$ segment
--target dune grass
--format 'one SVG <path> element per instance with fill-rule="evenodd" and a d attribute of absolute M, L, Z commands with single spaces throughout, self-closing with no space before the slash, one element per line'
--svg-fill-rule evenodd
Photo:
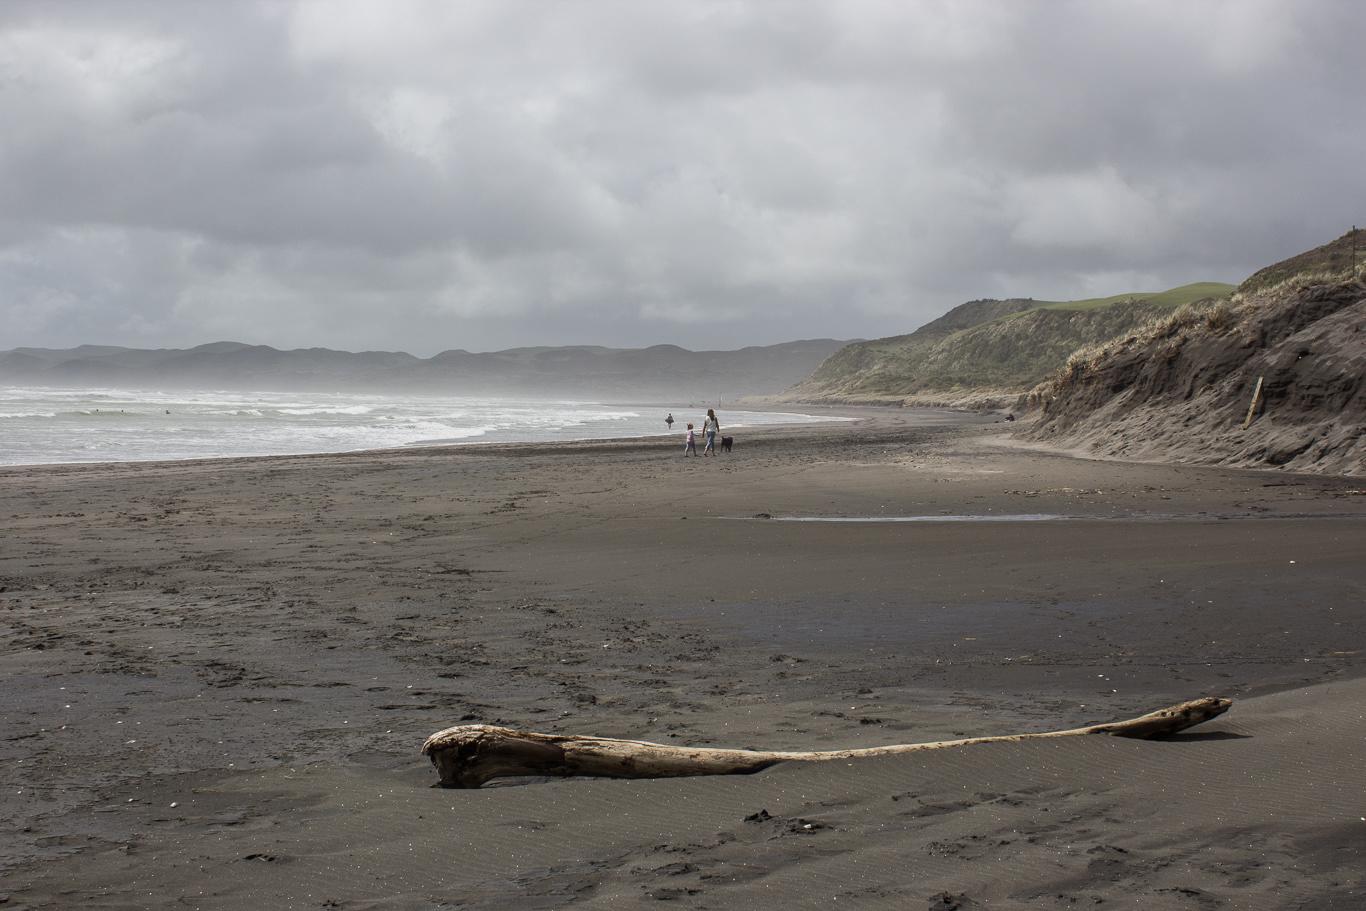
<path fill-rule="evenodd" d="M 1128 301 L 1144 301 L 1155 305 L 1175 308 L 1182 305 L 1209 298 L 1227 298 L 1237 289 L 1234 285 L 1216 282 L 1197 282 L 1158 292 L 1134 292 L 1106 297 L 1072 301 L 1050 302 L 1040 302 L 1040 309 L 1081 310 L 1097 309 Z"/>
<path fill-rule="evenodd" d="M 1198 282 L 1158 292 L 1135 292 L 1077 301 L 980 301 L 967 303 L 989 318 L 974 323 L 952 318 L 962 307 L 913 333 L 850 344 L 827 359 L 803 385 L 803 393 L 816 396 L 839 396 L 866 399 L 879 396 L 902 397 L 933 391 L 987 389 L 995 391 L 1007 389 L 1028 390 L 1057 370 L 1073 351 L 1086 350 L 1202 301 L 1228 301 L 1237 287 L 1219 282 Z M 980 304 L 1024 303 L 1024 308 L 992 316 Z"/>

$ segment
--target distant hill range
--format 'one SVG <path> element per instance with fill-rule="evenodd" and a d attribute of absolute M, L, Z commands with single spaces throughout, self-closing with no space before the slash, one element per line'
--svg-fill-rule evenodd
<path fill-rule="evenodd" d="M 777 393 L 802 379 L 846 341 L 815 339 L 728 351 L 689 351 L 671 344 L 627 350 L 592 346 L 532 347 L 482 353 L 452 350 L 424 359 L 400 352 L 349 352 L 320 348 L 281 350 L 266 346 L 221 341 L 188 349 L 142 349 L 87 345 L 69 349 L 18 348 L 0 353 L 0 383 L 31 385 L 372 392 L 403 391 L 456 395 L 590 396 L 632 401 L 729 398 Z"/>
<path fill-rule="evenodd" d="M 1073 355 L 1062 369 L 1030 393 L 1040 418 L 1028 433 L 1036 439 L 1088 453 L 1138 460 L 1157 460 L 1290 469 L 1360 476 L 1366 472 L 1366 231 L 1354 231 L 1328 244 L 1258 271 L 1243 283 L 1229 301 L 1209 308 L 1185 308 L 1150 326 Z"/>
<path fill-rule="evenodd" d="M 1073 351 L 1128 332 L 1193 301 L 1227 298 L 1235 286 L 1205 281 L 1159 292 L 1140 292 L 1076 301 L 1043 301 L 1026 298 L 972 300 L 909 334 L 851 343 L 833 354 L 807 378 L 783 394 L 786 400 L 890 403 L 967 400 L 975 396 L 1006 401 L 1019 396 L 1062 366 Z"/>

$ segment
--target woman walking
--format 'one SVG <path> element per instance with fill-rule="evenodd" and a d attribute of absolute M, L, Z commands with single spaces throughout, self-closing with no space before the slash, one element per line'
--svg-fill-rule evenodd
<path fill-rule="evenodd" d="M 715 440 L 716 436 L 719 431 L 719 422 L 716 416 L 714 409 L 708 408 L 707 415 L 703 428 L 706 440 L 703 455 L 711 454 L 715 456 Z"/>

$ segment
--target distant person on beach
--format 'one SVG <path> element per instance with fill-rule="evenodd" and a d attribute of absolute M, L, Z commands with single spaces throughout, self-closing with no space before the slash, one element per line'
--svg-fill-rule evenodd
<path fill-rule="evenodd" d="M 685 447 L 685 457 L 690 453 L 697 457 L 696 439 L 694 429 L 694 425 L 688 422 L 687 429 Z"/>
<path fill-rule="evenodd" d="M 704 423 L 704 432 L 706 440 L 703 454 L 708 454 L 715 455 L 715 440 L 716 436 L 719 431 L 719 422 L 713 409 L 709 408 L 707 411 L 707 417 Z"/>
<path fill-rule="evenodd" d="M 669 413 L 665 420 L 667 426 L 671 430 L 672 426 L 674 422 L 674 419 L 671 413 Z"/>

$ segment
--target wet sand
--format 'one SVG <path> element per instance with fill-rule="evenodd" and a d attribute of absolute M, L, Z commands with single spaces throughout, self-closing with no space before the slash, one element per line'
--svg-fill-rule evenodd
<path fill-rule="evenodd" d="M 854 409 L 855 423 L 738 433 L 733 455 L 685 461 L 671 441 L 421 449 L 348 455 L 0 470 L 0 624 L 4 628 L 0 894 L 7 908 L 482 908 L 635 907 L 673 898 L 686 907 L 931 907 L 1357 908 L 1366 905 L 1366 711 L 1366 499 L 1357 479 L 1083 460 L 997 445 L 1007 427 L 952 413 Z M 812 750 L 1048 729 L 1127 716 L 1205 693 L 1238 699 L 1228 716 L 1165 743 L 1094 738 L 1001 745 L 836 765 L 778 767 L 753 776 L 664 781 L 523 782 L 476 791 L 442 791 L 418 749 L 427 733 L 463 721 L 684 743 Z M 994 517 L 990 522 L 785 522 L 782 517 Z M 1067 517 L 1031 522 L 999 521 L 1002 515 Z"/>

